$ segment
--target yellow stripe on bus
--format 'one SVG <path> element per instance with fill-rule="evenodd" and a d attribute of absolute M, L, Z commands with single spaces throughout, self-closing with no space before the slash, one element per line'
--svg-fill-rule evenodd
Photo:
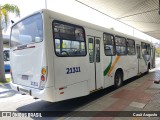
<path fill-rule="evenodd" d="M 110 76 L 111 73 L 116 64 L 120 58 L 120 56 L 116 56 L 116 58 L 111 67 L 107 75 Z"/>

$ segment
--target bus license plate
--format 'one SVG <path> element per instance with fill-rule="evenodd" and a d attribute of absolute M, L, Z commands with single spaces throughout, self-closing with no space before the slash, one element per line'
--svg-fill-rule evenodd
<path fill-rule="evenodd" d="M 24 80 L 28 80 L 28 75 L 22 75 L 22 79 Z"/>

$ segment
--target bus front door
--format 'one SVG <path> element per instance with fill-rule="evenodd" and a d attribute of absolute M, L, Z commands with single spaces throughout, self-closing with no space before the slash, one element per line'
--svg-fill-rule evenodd
<path fill-rule="evenodd" d="M 90 74 L 88 75 L 90 75 L 90 79 L 89 84 L 90 91 L 98 89 L 102 87 L 103 86 L 102 83 L 101 78 L 102 74 L 101 76 L 102 70 L 100 64 L 100 38 L 98 37 L 90 37 L 89 35 L 88 39 L 88 43 L 89 59 Z"/>

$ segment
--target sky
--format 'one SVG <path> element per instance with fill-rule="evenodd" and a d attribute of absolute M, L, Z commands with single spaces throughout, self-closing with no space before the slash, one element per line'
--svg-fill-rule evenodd
<path fill-rule="evenodd" d="M 25 17 L 27 15 L 32 13 L 33 12 L 38 10 L 42 8 L 45 8 L 45 0 L 0 0 L 0 4 L 3 5 L 7 3 L 9 4 L 13 4 L 18 6 L 20 10 L 21 14 L 20 18 L 21 17 Z"/>
<path fill-rule="evenodd" d="M 35 11 L 36 11 L 42 8 L 45 8 L 45 0 L 0 0 L 0 5 L 2 5 L 7 4 L 5 3 L 17 5 L 20 10 L 20 17 L 15 17 L 15 15 L 13 14 L 9 14 L 10 21 L 11 20 L 15 21 L 15 22 L 28 15 L 34 12 Z M 9 35 L 10 33 L 10 28 L 11 24 L 8 29 L 3 34 Z"/>
<path fill-rule="evenodd" d="M 92 23 L 108 28 L 114 28 L 114 30 L 131 35 L 131 36 L 135 35 L 134 36 L 150 41 L 157 42 L 157 40 L 149 36 L 126 25 L 100 13 L 79 3 L 74 0 L 0 0 L 0 4 L 2 5 L 7 3 L 17 5 L 19 8 L 21 13 L 20 14 L 20 18 L 15 17 L 13 14 L 10 14 L 10 19 L 16 22 L 17 21 L 22 18 L 40 9 L 42 9 L 46 7 L 51 10 L 68 15 L 85 21 Z M 10 35 L 10 26 L 7 31 L 4 34 Z M 45 4 L 46 3 L 48 4 Z"/>

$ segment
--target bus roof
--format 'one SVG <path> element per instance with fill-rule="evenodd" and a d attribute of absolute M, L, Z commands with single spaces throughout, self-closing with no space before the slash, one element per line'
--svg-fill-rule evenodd
<path fill-rule="evenodd" d="M 103 32 L 104 32 L 116 35 L 124 37 L 131 39 L 138 40 L 143 42 L 152 44 L 152 42 L 147 41 L 143 39 L 142 39 L 129 35 L 116 31 L 106 28 L 102 26 L 96 25 L 92 23 L 91 23 L 81 20 L 78 19 L 67 15 L 64 15 L 64 14 L 49 10 L 50 9 L 42 9 L 40 10 L 35 12 L 23 18 L 17 22 L 12 25 L 12 27 L 17 23 L 35 14 L 40 13 L 48 14 L 49 16 L 55 20 L 58 20 L 70 23 L 77 25 L 83 26 L 84 28 L 88 28 Z"/>

